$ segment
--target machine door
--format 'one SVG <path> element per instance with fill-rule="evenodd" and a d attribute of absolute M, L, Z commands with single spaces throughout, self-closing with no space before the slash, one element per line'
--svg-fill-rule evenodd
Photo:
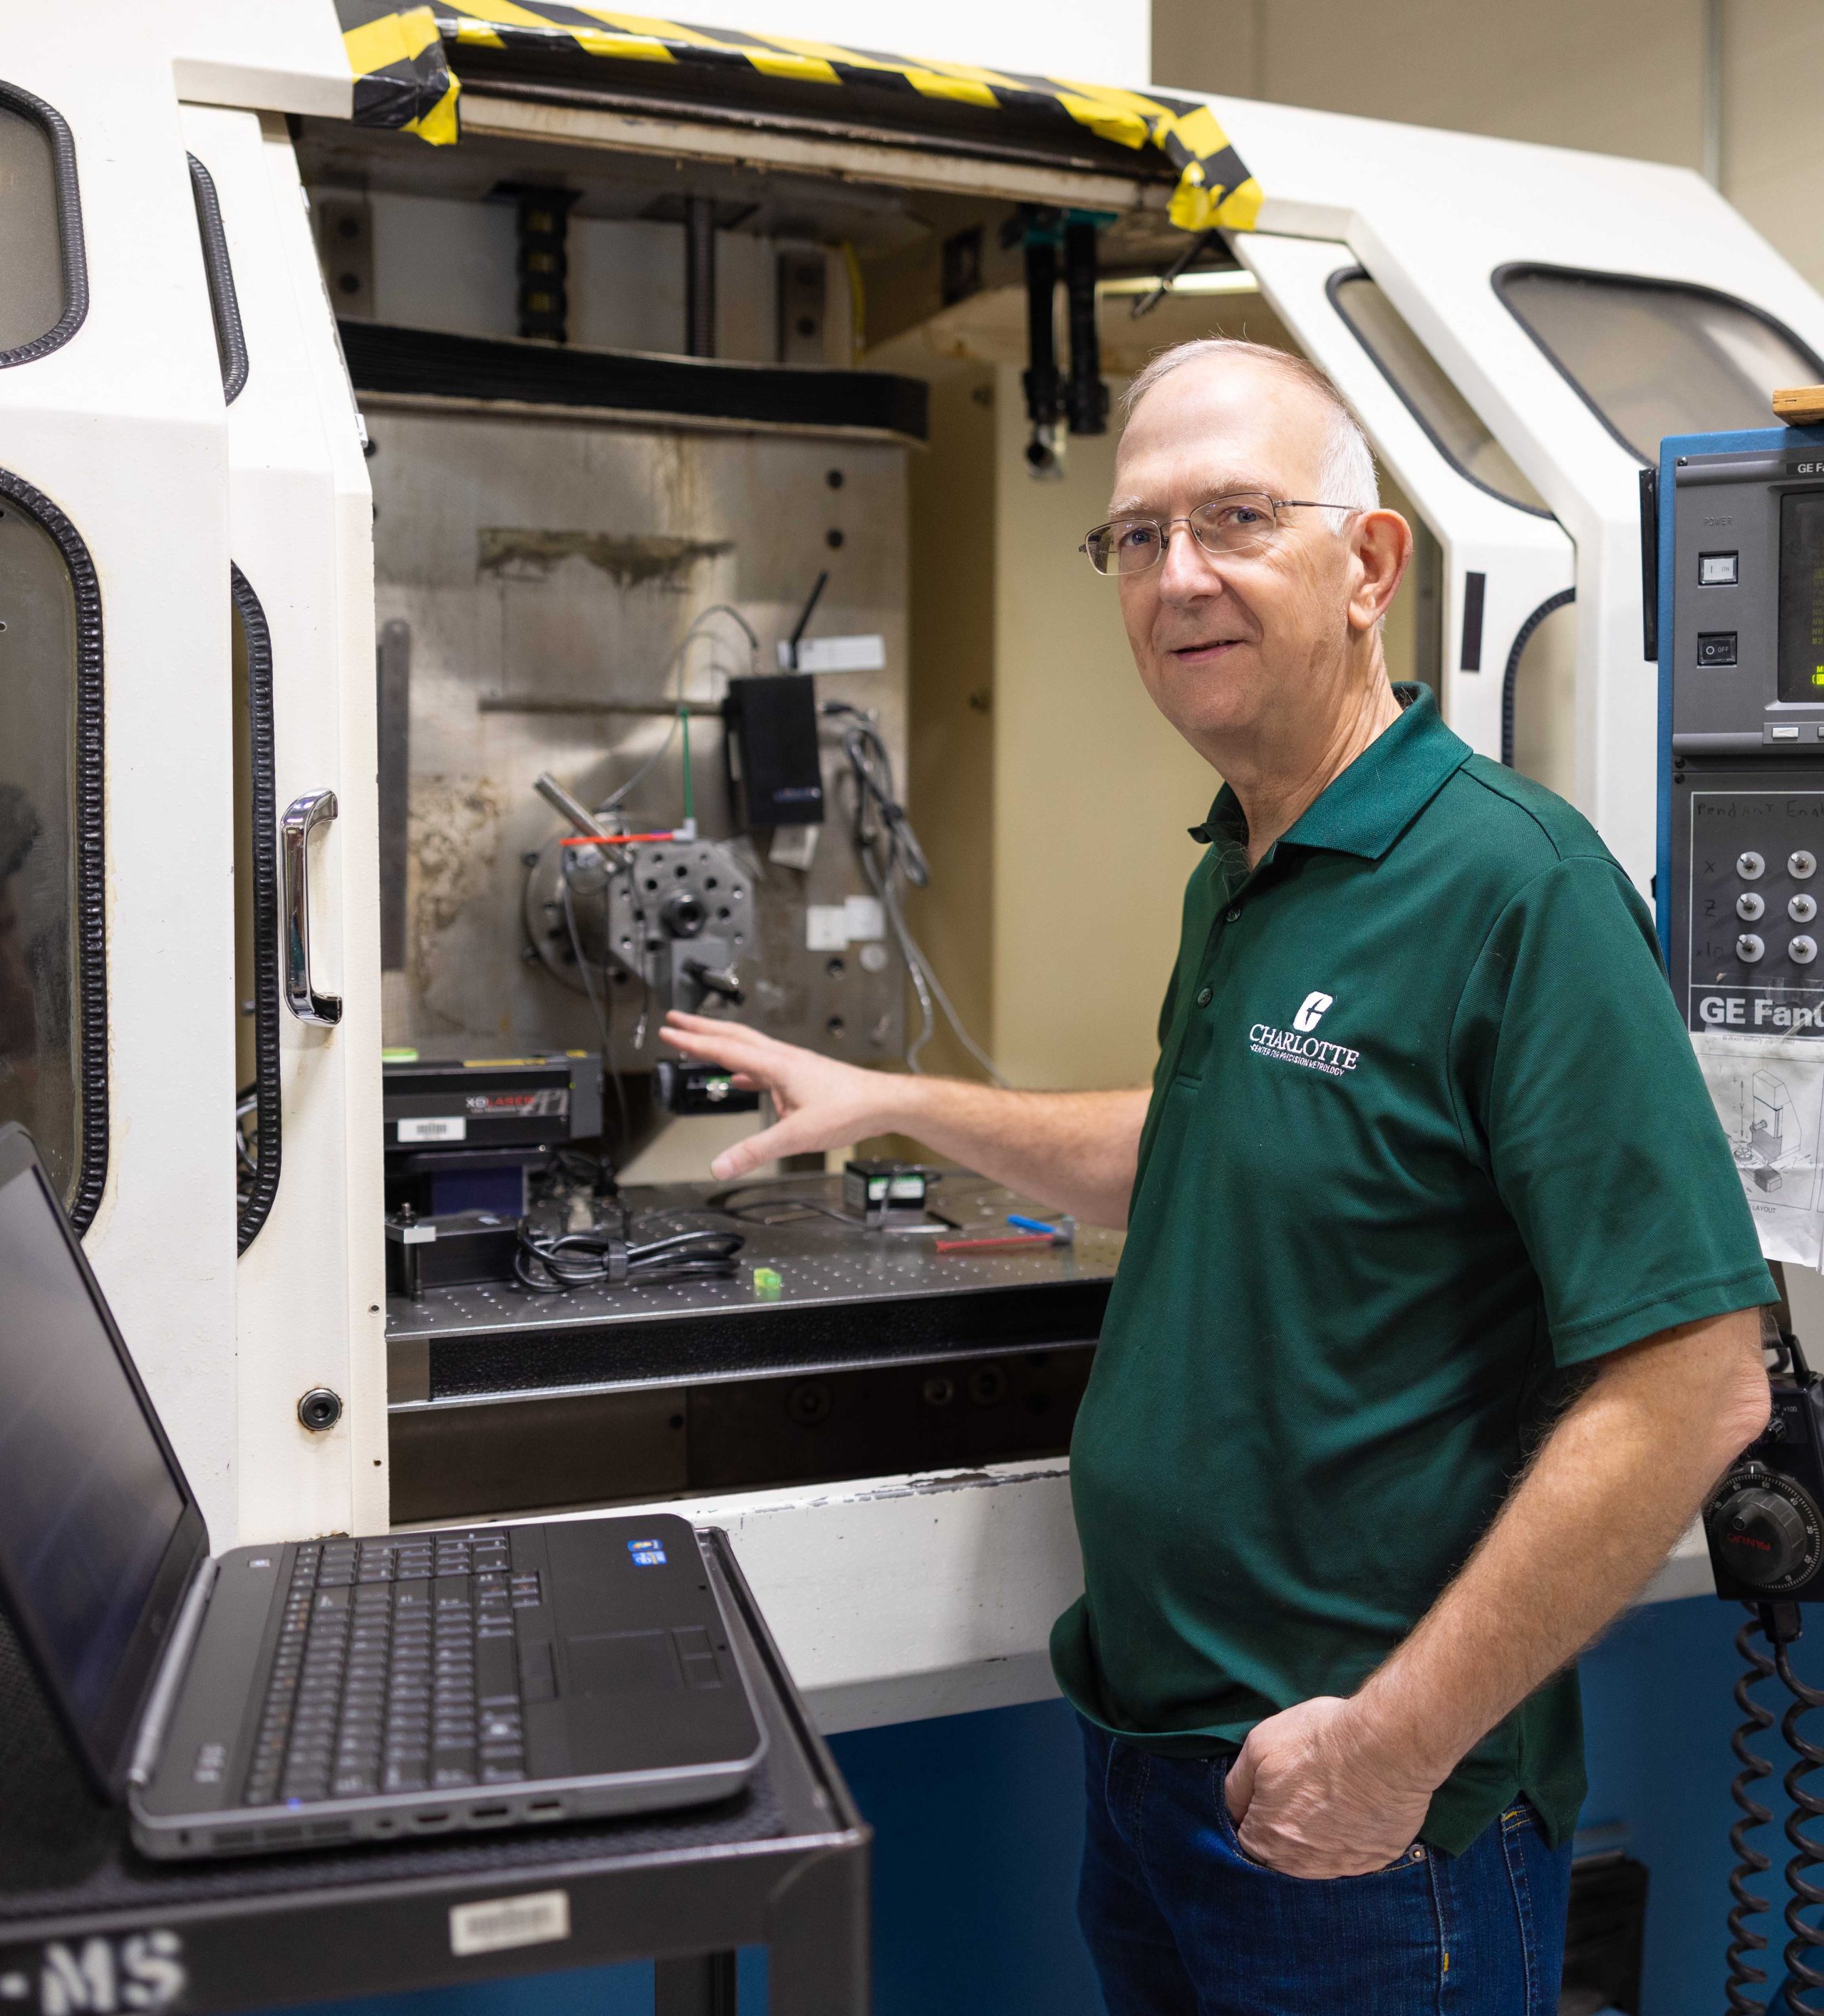
<path fill-rule="evenodd" d="M 1525 649 L 1548 615 L 1571 600 L 1576 560 L 1570 541 L 1523 474 L 1513 465 L 1346 244 L 1257 233 L 1237 236 L 1234 247 L 1283 321 L 1350 401 L 1382 461 L 1427 522 L 1444 553 L 1439 697 L 1447 722 L 1481 754 L 1514 763 Z"/>
<path fill-rule="evenodd" d="M 0 72 L 0 1114 L 23 1121 L 38 1139 L 218 1540 L 235 1532 L 234 1316 L 233 1040 L 227 430 L 191 188 L 169 63 L 83 31 L 54 10 L 9 17 Z"/>
<path fill-rule="evenodd" d="M 343 371 L 291 143 L 280 116 L 188 105 L 181 114 L 227 419 L 229 561 L 216 593 L 231 615 L 234 703 L 236 1136 L 222 1127 L 219 1150 L 234 1148 L 240 1172 L 236 1215 L 240 1535 L 244 1540 L 384 1525 L 387 1517 L 382 1203 L 372 506 L 359 419 Z"/>

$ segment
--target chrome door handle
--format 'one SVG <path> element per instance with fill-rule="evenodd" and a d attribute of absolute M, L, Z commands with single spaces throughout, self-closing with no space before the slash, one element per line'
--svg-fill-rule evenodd
<path fill-rule="evenodd" d="M 326 790 L 299 797 L 286 809 L 280 823 L 283 870 L 286 945 L 285 992 L 287 1003 L 294 1017 L 308 1024 L 332 1027 L 340 1023 L 343 1006 L 341 996 L 316 992 L 311 978 L 308 842 L 312 830 L 337 818 L 338 808 L 334 792 Z"/>

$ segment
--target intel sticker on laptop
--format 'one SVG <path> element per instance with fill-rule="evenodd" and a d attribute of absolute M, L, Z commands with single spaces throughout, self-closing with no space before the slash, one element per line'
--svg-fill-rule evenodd
<path fill-rule="evenodd" d="M 629 1539 L 627 1545 L 633 1564 L 640 1567 L 665 1565 L 667 1558 L 661 1542 L 655 1538 Z"/>

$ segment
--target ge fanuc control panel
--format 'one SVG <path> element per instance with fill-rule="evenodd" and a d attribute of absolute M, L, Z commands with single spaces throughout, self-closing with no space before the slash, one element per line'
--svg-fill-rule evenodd
<path fill-rule="evenodd" d="M 1667 438 L 1656 477 L 1656 541 L 1646 521 L 1650 610 L 1656 609 L 1660 683 L 1660 846 L 1656 890 L 1661 940 L 1674 987 L 1690 1027 L 1779 1037 L 1824 1035 L 1824 429 L 1783 429 Z"/>

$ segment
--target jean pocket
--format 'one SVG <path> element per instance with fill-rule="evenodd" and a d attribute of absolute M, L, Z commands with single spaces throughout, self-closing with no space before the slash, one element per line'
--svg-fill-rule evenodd
<path fill-rule="evenodd" d="M 1299 1877 L 1277 1869 L 1253 1856 L 1240 1842 L 1238 1828 L 1227 1799 L 1227 1778 L 1230 1760 L 1219 1759 L 1213 1762 L 1210 1773 L 1210 1794 L 1216 1811 L 1218 1830 L 1225 1844 L 1244 1865 L 1284 1882 L 1308 1885 L 1330 1883 L 1352 1884 L 1371 1881 L 1426 1867 L 1429 1852 L 1422 1843 L 1415 1842 L 1382 1867 L 1346 1877 L 1316 1878 Z"/>

